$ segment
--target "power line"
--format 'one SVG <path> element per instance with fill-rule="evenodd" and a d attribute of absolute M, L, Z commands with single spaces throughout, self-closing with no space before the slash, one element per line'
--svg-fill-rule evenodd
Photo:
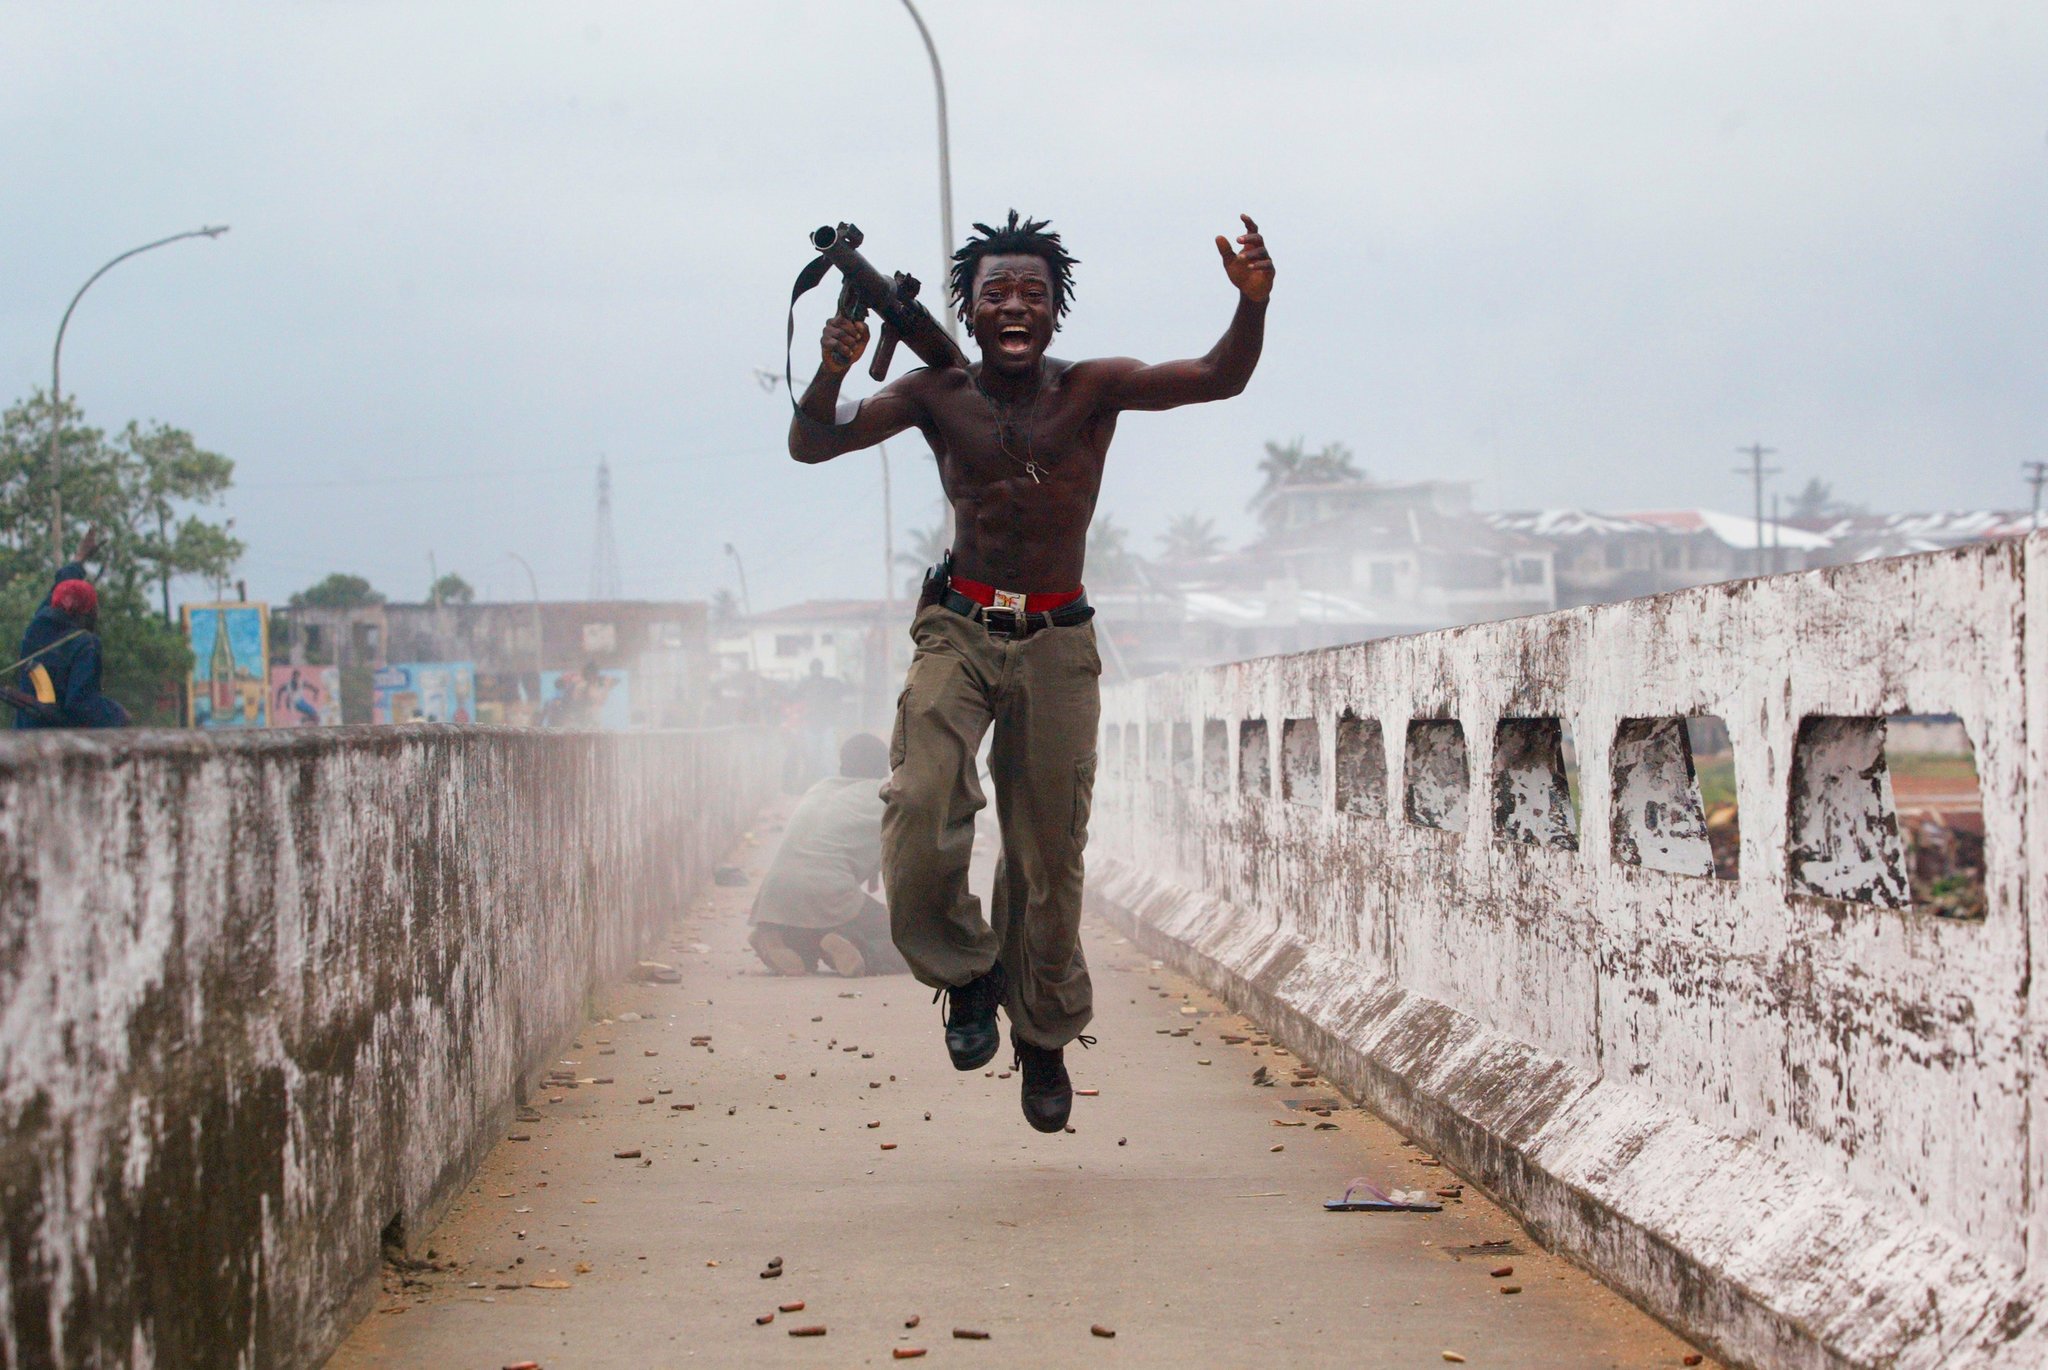
<path fill-rule="evenodd" d="M 523 467 L 482 466 L 435 473 L 417 473 L 385 476 L 373 475 L 301 481 L 237 481 L 232 488 L 236 491 L 367 487 L 467 481 L 498 483 L 511 476 L 572 473 L 587 470 L 579 463 Z M 622 468 L 682 465 L 782 453 L 782 449 L 763 447 L 622 462 Z"/>
<path fill-rule="evenodd" d="M 1753 482 L 1754 502 L 1754 562 L 1751 574 L 1762 574 L 1764 557 L 1762 498 L 1764 476 L 1779 474 L 1781 468 L 1766 468 L 1763 464 L 1764 457 L 1776 454 L 1777 449 L 1768 448 L 1754 441 L 1749 447 L 1739 447 L 1734 450 L 1751 458 L 1748 468 L 1735 468 L 1735 474 L 1750 476 Z"/>

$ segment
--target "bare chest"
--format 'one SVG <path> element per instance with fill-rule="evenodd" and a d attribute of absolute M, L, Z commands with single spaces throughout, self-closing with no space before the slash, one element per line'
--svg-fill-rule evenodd
<path fill-rule="evenodd" d="M 1080 488 L 1092 494 L 1098 482 L 1112 426 L 1078 395 L 1063 387 L 1051 387 L 1022 402 L 1001 399 L 968 385 L 948 396 L 946 405 L 935 407 L 935 449 L 952 478 L 973 485 L 1053 486 L 1065 493 Z"/>

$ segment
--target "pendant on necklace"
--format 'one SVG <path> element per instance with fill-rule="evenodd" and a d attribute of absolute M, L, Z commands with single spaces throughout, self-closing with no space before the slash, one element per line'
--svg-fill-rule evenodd
<path fill-rule="evenodd" d="M 1027 461 L 1024 467 L 1033 480 L 1035 484 L 1042 484 L 1040 477 L 1039 468 L 1036 467 L 1035 463 Z"/>

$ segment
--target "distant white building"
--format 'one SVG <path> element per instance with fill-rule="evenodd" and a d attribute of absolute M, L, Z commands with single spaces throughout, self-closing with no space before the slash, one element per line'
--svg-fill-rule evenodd
<path fill-rule="evenodd" d="M 800 682 L 816 674 L 864 688 L 877 670 L 887 670 L 886 654 L 896 656 L 907 666 L 909 645 L 907 635 L 911 605 L 898 602 L 894 620 L 887 619 L 887 606 L 880 600 L 822 599 L 805 601 L 725 623 L 714 630 L 713 655 L 720 674 L 754 673 L 766 680 L 787 683 Z M 901 652 L 894 651 L 884 640 L 892 636 L 904 637 Z"/>
<path fill-rule="evenodd" d="M 1553 548 L 1558 607 L 1610 602 L 1773 571 L 1802 569 L 1822 558 L 1831 545 L 1829 537 L 1786 523 L 1757 525 L 1751 518 L 1705 509 L 1677 509 L 1610 513 L 1579 509 L 1491 513 L 1484 517 L 1494 527 L 1541 540 Z"/>

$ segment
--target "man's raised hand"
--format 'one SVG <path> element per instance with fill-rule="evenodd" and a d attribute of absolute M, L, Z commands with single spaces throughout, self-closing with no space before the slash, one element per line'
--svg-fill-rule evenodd
<path fill-rule="evenodd" d="M 89 526 L 77 547 L 72 561 L 81 564 L 95 556 L 103 541 L 103 533 L 98 524 Z"/>
<path fill-rule="evenodd" d="M 1247 232 L 1236 239 L 1242 250 L 1233 253 L 1229 238 L 1219 234 L 1215 240 L 1229 280 L 1250 301 L 1262 303 L 1268 300 L 1272 291 L 1275 269 L 1256 224 L 1248 215 L 1240 214 Z"/>
<path fill-rule="evenodd" d="M 821 339 L 822 369 L 835 375 L 846 373 L 863 354 L 869 339 L 869 328 L 864 322 L 846 319 L 834 314 L 825 325 Z"/>

